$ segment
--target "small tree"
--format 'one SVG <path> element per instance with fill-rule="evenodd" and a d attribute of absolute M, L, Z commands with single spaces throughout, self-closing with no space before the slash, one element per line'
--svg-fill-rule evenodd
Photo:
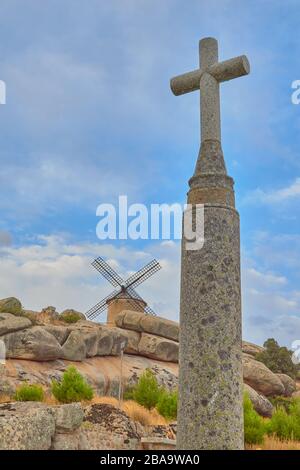
<path fill-rule="evenodd" d="M 170 392 L 166 391 L 168 390 L 163 390 L 160 395 L 158 402 L 156 406 L 157 411 L 164 417 L 171 420 L 177 418 L 177 412 L 178 394 L 177 390 Z"/>
<path fill-rule="evenodd" d="M 263 420 L 254 409 L 251 401 L 248 394 L 246 392 L 244 395 L 244 439 L 246 444 L 261 444 L 264 439 L 264 435 L 266 432 L 266 428 Z"/>
<path fill-rule="evenodd" d="M 69 366 L 64 373 L 62 379 L 60 383 L 54 380 L 52 383 L 52 392 L 54 396 L 58 401 L 62 403 L 66 403 L 77 402 L 83 400 L 91 400 L 93 397 L 93 392 L 92 388 L 74 366 Z"/>
<path fill-rule="evenodd" d="M 143 406 L 148 409 L 154 408 L 158 402 L 161 391 L 161 389 L 158 384 L 157 380 L 154 374 L 150 369 L 146 369 L 139 379 L 137 384 L 132 391 L 132 398 L 137 402 Z"/>
<path fill-rule="evenodd" d="M 265 350 L 257 354 L 255 358 L 259 361 L 264 363 L 272 372 L 277 373 L 283 373 L 288 375 L 293 379 L 297 376 L 298 366 L 294 365 L 291 358 L 293 353 L 285 347 L 280 347 L 276 340 L 270 337 L 264 344 Z"/>

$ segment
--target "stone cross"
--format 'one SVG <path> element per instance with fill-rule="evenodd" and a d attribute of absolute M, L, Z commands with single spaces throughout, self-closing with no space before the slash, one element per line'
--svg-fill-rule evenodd
<path fill-rule="evenodd" d="M 196 70 L 172 78 L 170 83 L 171 89 L 176 96 L 195 91 L 200 89 L 201 105 L 201 142 L 211 139 L 221 141 L 220 107 L 220 102 L 219 83 L 249 74 L 250 66 L 247 57 L 243 55 L 224 61 L 218 63 L 218 44 L 216 39 L 212 38 L 204 38 L 199 43 L 199 57 L 200 68 Z"/>
<path fill-rule="evenodd" d="M 177 449 L 242 449 L 244 444 L 243 429 L 243 391 L 241 333 L 240 239 L 239 215 L 235 208 L 233 180 L 227 173 L 221 145 L 219 84 L 223 82 L 249 73 L 249 64 L 245 55 L 222 62 L 218 62 L 218 50 L 217 41 L 212 38 L 206 38 L 200 41 L 200 69 L 171 79 L 171 88 L 175 96 L 200 89 L 201 107 L 201 144 L 194 175 L 189 179 L 188 204 L 187 211 L 195 212 L 199 206 L 204 207 L 204 243 L 200 249 L 190 249 L 188 242 L 183 235 L 181 262 L 179 381 L 179 395 L 177 445 Z"/>

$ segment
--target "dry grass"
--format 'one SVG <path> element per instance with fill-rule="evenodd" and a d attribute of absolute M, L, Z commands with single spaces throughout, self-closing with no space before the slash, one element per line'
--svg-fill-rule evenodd
<path fill-rule="evenodd" d="M 298 441 L 294 441 L 290 440 L 282 441 L 277 438 L 273 436 L 266 436 L 264 440 L 264 443 L 260 445 L 247 445 L 246 448 L 248 450 L 300 450 L 300 442 Z"/>
<path fill-rule="evenodd" d="M 151 425 L 166 425 L 168 421 L 158 413 L 156 409 L 149 410 L 140 405 L 132 400 L 128 400 L 121 403 L 121 409 L 134 421 L 138 422 L 144 426 Z M 89 403 L 105 404 L 109 404 L 116 407 L 119 407 L 119 403 L 117 399 L 112 397 L 106 396 L 96 396 Z"/>
<path fill-rule="evenodd" d="M 94 396 L 91 401 L 87 402 L 89 404 L 108 404 L 113 406 L 118 407 L 118 403 L 119 403 L 117 399 L 113 397 L 107 396 Z"/>
<path fill-rule="evenodd" d="M 1 394 L 0 397 L 0 403 L 7 403 L 12 401 L 12 399 L 9 395 Z"/>
<path fill-rule="evenodd" d="M 161 416 L 156 409 L 149 410 L 140 405 L 133 400 L 129 400 L 124 402 L 122 408 L 124 411 L 131 419 L 140 423 L 144 426 L 151 425 L 167 425 L 167 422 L 164 417 Z"/>
<path fill-rule="evenodd" d="M 43 403 L 53 406 L 55 405 L 59 405 L 60 403 L 56 400 L 54 396 L 49 395 L 45 395 L 43 401 Z"/>

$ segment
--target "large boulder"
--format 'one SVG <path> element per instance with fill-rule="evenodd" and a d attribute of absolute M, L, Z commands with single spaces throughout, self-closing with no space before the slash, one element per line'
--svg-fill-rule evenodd
<path fill-rule="evenodd" d="M 71 432 L 77 429 L 82 423 L 84 417 L 84 413 L 80 403 L 72 403 L 70 404 L 65 404 L 55 408 L 54 407 L 55 417 L 56 432 L 63 433 Z"/>
<path fill-rule="evenodd" d="M 0 312 L 10 313 L 13 314 L 17 315 L 21 314 L 22 310 L 22 304 L 17 298 L 11 297 L 8 298 L 2 299 L 0 301 Z"/>
<path fill-rule="evenodd" d="M 162 318 L 149 315 L 143 315 L 143 316 L 140 322 L 143 331 L 152 334 L 173 340 L 179 342 L 179 325 L 177 322 Z"/>
<path fill-rule="evenodd" d="M 55 417 L 53 409 L 47 406 L 38 403 L 30 402 L 18 402 L 16 403 L 10 403 L 0 404 L 0 450 L 48 450 L 51 446 L 52 439 L 55 433 Z"/>
<path fill-rule="evenodd" d="M 139 343 L 141 338 L 141 334 L 140 333 L 133 330 L 128 330 L 116 328 L 113 330 L 117 330 L 122 336 L 127 338 L 127 345 L 124 352 L 128 354 L 139 354 Z"/>
<path fill-rule="evenodd" d="M 96 331 L 91 331 L 84 333 L 83 338 L 86 348 L 86 356 L 88 357 L 92 357 L 96 356 L 98 352 L 99 332 L 98 330 L 94 330 Z"/>
<path fill-rule="evenodd" d="M 121 328 L 142 332 L 142 328 L 140 324 L 140 320 L 145 314 L 135 311 L 125 310 L 117 315 L 115 322 L 118 327 Z"/>
<path fill-rule="evenodd" d="M 243 354 L 243 372 L 244 382 L 250 386 L 256 391 L 266 396 L 284 395 L 285 391 L 284 387 L 280 379 L 262 363 L 253 359 L 250 355 Z"/>
<path fill-rule="evenodd" d="M 297 387 L 295 381 L 289 376 L 287 374 L 277 373 L 276 375 L 280 380 L 282 383 L 284 387 L 284 395 L 288 397 L 292 396 L 292 394 L 296 391 Z"/>
<path fill-rule="evenodd" d="M 6 352 L 7 358 L 14 358 L 27 359 L 39 361 L 48 361 L 57 359 L 62 356 L 62 350 L 61 346 L 54 336 L 46 331 L 43 327 L 35 326 L 34 327 L 27 329 L 10 333 L 2 336 L 1 338 L 4 342 L 6 347 Z"/>
<path fill-rule="evenodd" d="M 242 344 L 242 349 L 243 353 L 245 353 L 254 357 L 259 353 L 264 351 L 264 348 L 262 347 L 246 341 L 243 341 Z"/>
<path fill-rule="evenodd" d="M 179 341 L 179 325 L 177 322 L 166 319 L 145 314 L 141 312 L 123 311 L 116 318 L 116 325 L 121 328 L 132 330 L 140 332 L 144 332 L 163 337 L 175 341 Z"/>
<path fill-rule="evenodd" d="M 128 335 L 118 328 L 112 328 L 104 326 L 94 325 L 89 324 L 86 322 L 80 322 L 79 325 L 75 324 L 62 347 L 63 354 L 62 358 L 73 361 L 82 361 L 87 357 L 115 355 L 119 355 L 122 349 L 126 348 L 128 341 Z"/>
<path fill-rule="evenodd" d="M 0 313 L 0 336 L 16 331 L 24 329 L 30 327 L 32 324 L 30 320 L 26 318 L 9 313 Z"/>
<path fill-rule="evenodd" d="M 244 390 L 248 395 L 252 403 L 254 408 L 261 416 L 266 417 L 271 417 L 272 415 L 273 410 L 273 406 L 271 402 L 264 396 L 255 391 L 253 388 L 246 384 L 244 384 Z"/>
<path fill-rule="evenodd" d="M 113 335 L 110 332 L 108 328 L 103 328 L 99 334 L 99 337 L 97 345 L 97 356 L 106 356 L 111 355 L 112 350 L 114 341 Z"/>
<path fill-rule="evenodd" d="M 83 335 L 79 330 L 72 330 L 62 347 L 62 353 L 61 357 L 68 360 L 75 361 L 80 361 L 84 360 L 87 356 L 87 349 Z"/>
<path fill-rule="evenodd" d="M 61 346 L 64 344 L 71 330 L 70 328 L 66 326 L 54 325 L 49 324 L 44 326 L 43 325 L 44 330 L 54 336 Z"/>
<path fill-rule="evenodd" d="M 178 362 L 179 343 L 160 337 L 152 335 L 146 333 L 142 333 L 140 342 L 139 343 L 139 354 L 143 355 L 143 356 L 162 361 Z"/>

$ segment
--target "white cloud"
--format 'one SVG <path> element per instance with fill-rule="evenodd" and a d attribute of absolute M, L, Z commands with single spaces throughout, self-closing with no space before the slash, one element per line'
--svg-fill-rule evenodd
<path fill-rule="evenodd" d="M 47 305 L 53 305 L 60 311 L 66 308 L 73 308 L 85 312 L 114 289 L 91 265 L 91 261 L 100 254 L 125 278 L 140 268 L 156 256 L 160 262 L 163 269 L 137 289 L 150 305 L 161 315 L 169 318 L 178 319 L 179 265 L 178 260 L 179 248 L 177 244 L 151 246 L 143 251 L 135 251 L 125 247 L 118 248 L 108 244 L 87 243 L 73 244 L 64 236 L 40 236 L 32 244 L 18 247 L 1 247 L 0 252 L 0 274 L 1 280 L 0 298 L 11 296 L 19 297 L 26 309 L 40 310 Z"/>
<path fill-rule="evenodd" d="M 300 197 L 300 177 L 297 177 L 291 184 L 285 187 L 279 189 L 267 191 L 258 188 L 251 192 L 246 196 L 242 202 L 244 204 L 251 204 L 255 203 L 266 204 L 277 204 Z"/>
<path fill-rule="evenodd" d="M 282 286 L 287 284 L 287 280 L 286 277 L 267 272 L 263 273 L 252 267 L 247 267 L 244 274 L 247 278 L 247 283 L 250 285 L 254 285 L 258 284 L 262 287 L 268 287 L 266 288 Z"/>

